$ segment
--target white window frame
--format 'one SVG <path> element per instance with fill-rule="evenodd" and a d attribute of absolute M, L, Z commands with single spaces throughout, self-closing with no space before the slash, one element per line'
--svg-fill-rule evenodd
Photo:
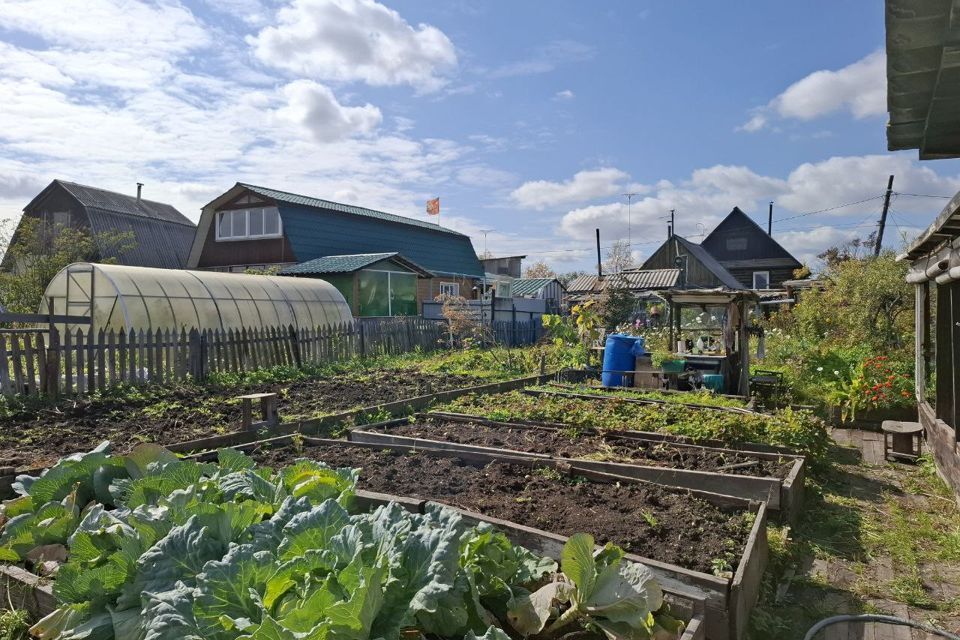
<path fill-rule="evenodd" d="M 770 271 L 753 271 L 752 274 L 752 279 L 753 289 L 760 290 L 761 288 L 757 286 L 757 276 L 763 274 L 766 278 L 766 282 L 767 286 L 762 288 L 765 290 L 770 288 Z"/>
<path fill-rule="evenodd" d="M 283 235 L 283 222 L 278 210 L 273 207 L 251 207 L 242 209 L 233 209 L 217 211 L 214 220 L 216 239 L 217 242 L 223 242 L 278 238 Z M 278 229 L 276 233 L 266 233 L 253 235 L 249 234 L 250 224 L 249 218 L 251 210 L 260 210 L 265 214 L 269 211 L 274 213 L 277 217 L 277 227 Z M 231 230 L 233 222 L 232 219 L 233 214 L 239 212 L 244 212 L 244 228 L 246 233 L 242 235 L 221 236 L 221 217 L 226 214 L 231 215 Z M 263 217 L 263 224 L 266 228 L 266 214 Z"/>
<path fill-rule="evenodd" d="M 460 284 L 457 282 L 439 282 L 439 295 L 449 295 L 455 297 L 459 297 L 459 290 Z M 452 289 L 452 293 L 445 292 L 445 289 Z"/>

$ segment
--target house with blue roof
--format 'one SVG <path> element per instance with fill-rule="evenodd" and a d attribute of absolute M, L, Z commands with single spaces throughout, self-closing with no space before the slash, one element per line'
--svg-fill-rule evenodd
<path fill-rule="evenodd" d="M 409 278 L 399 277 L 404 273 L 415 275 L 417 308 L 440 295 L 458 295 L 470 299 L 477 297 L 485 273 L 468 236 L 433 223 L 375 210 L 238 182 L 234 187 L 204 206 L 188 261 L 188 268 L 240 272 L 253 268 L 276 268 L 285 274 L 339 280 L 359 304 L 361 298 L 360 283 L 371 278 L 368 273 L 377 271 L 396 273 L 376 294 L 387 301 L 409 299 Z M 395 305 L 402 313 L 394 312 L 393 304 L 368 305 L 366 315 L 404 315 L 410 309 L 407 303 Z M 342 274 L 356 274 L 365 270 L 368 275 L 351 277 L 349 289 Z M 403 291 L 392 291 L 392 285 L 403 287 Z"/>

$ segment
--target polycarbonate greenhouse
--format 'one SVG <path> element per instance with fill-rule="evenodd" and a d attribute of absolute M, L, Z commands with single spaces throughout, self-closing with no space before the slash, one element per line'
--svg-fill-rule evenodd
<path fill-rule="evenodd" d="M 93 330 L 128 330 L 229 329 L 293 326 L 298 329 L 312 329 L 352 321 L 351 311 L 342 294 L 332 285 L 321 279 L 239 274 L 208 271 L 193 271 L 86 263 L 75 263 L 63 269 L 52 279 L 45 292 L 39 313 L 47 313 L 52 298 L 54 314 L 91 317 Z"/>

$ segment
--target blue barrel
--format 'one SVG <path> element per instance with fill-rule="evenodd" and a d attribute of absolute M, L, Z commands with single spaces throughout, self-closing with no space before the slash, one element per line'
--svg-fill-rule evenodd
<path fill-rule="evenodd" d="M 606 339 L 604 351 L 603 370 L 601 377 L 603 386 L 608 387 L 624 386 L 627 378 L 622 374 L 613 372 L 626 371 L 635 371 L 635 356 L 644 354 L 644 338 L 622 334 L 609 334 Z"/>
<path fill-rule="evenodd" d="M 723 374 L 708 374 L 703 374 L 703 383 L 704 387 L 718 393 L 723 393 L 725 382 Z"/>

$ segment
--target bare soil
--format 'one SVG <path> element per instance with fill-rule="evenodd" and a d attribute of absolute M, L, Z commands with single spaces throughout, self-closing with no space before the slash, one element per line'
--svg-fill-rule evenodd
<path fill-rule="evenodd" d="M 441 502 L 452 506 L 563 535 L 588 531 L 600 543 L 613 542 L 630 552 L 710 574 L 715 559 L 726 559 L 735 569 L 743 552 L 750 528 L 745 512 L 721 509 L 684 491 L 637 483 L 606 484 L 575 477 L 558 476 L 555 471 L 502 463 L 475 466 L 461 459 L 356 447 L 307 446 L 287 447 L 254 452 L 259 463 L 277 467 L 303 457 L 321 461 L 336 467 L 357 467 L 361 469 L 360 487 L 367 490 Z"/>
<path fill-rule="evenodd" d="M 282 421 L 293 421 L 400 400 L 457 388 L 482 384 L 482 380 L 467 376 L 425 373 L 414 370 L 375 370 L 362 375 L 351 374 L 329 378 L 281 383 L 251 384 L 233 387 L 185 386 L 174 388 L 148 387 L 141 393 L 102 397 L 64 400 L 55 405 L 31 406 L 10 417 L 0 419 L 0 466 L 13 466 L 19 469 L 47 467 L 66 455 L 91 449 L 109 439 L 119 453 L 145 442 L 172 444 L 235 431 L 241 427 L 241 405 L 237 395 L 273 391 L 279 395 L 279 413 Z"/>
<path fill-rule="evenodd" d="M 572 458 L 587 458 L 615 462 L 635 462 L 646 465 L 690 470 L 711 471 L 757 477 L 769 477 L 786 478 L 791 468 L 790 462 L 755 457 L 737 452 L 727 452 L 663 442 L 634 440 L 607 434 L 583 434 L 574 430 L 568 431 L 528 428 L 517 428 L 434 419 L 428 419 L 391 427 L 386 431 L 394 435 L 451 442 Z M 750 465 L 724 469 L 729 465 Z"/>

